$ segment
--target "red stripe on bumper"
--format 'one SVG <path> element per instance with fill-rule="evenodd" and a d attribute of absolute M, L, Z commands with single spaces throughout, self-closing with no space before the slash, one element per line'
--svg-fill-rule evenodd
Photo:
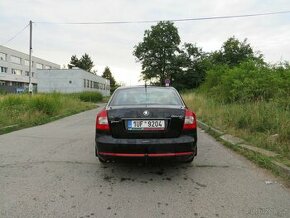
<path fill-rule="evenodd" d="M 176 153 L 162 153 L 148 154 L 149 157 L 164 157 L 168 156 L 166 157 L 175 156 L 182 156 L 191 155 L 194 153 L 192 152 L 180 152 Z"/>
<path fill-rule="evenodd" d="M 144 154 L 136 154 L 120 153 L 103 152 L 99 152 L 100 155 L 112 156 L 121 157 L 143 157 L 147 156 L 152 157 L 165 157 L 182 156 L 191 155 L 194 153 L 192 152 L 186 152 L 170 153 L 160 153 Z"/>

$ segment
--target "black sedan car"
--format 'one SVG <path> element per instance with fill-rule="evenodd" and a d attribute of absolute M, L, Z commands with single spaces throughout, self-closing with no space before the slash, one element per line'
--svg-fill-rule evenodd
<path fill-rule="evenodd" d="M 96 135 L 95 140 L 96 144 L 95 149 L 96 155 L 102 163 L 117 157 L 153 157 L 176 157 L 185 162 L 191 162 L 197 154 L 197 135 L 196 114 L 189 110 L 186 106 L 176 89 L 172 87 L 138 86 L 134 87 L 126 87 L 118 88 L 114 93 L 105 108 L 98 113 L 96 119 Z"/>

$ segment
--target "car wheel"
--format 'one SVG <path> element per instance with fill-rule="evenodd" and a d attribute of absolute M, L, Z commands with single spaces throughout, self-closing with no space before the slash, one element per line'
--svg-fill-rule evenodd
<path fill-rule="evenodd" d="M 98 154 L 98 150 L 96 145 L 95 148 L 95 154 L 99 161 L 99 162 L 103 163 L 107 163 L 109 161 L 104 157 L 102 157 L 102 156 Z"/>
<path fill-rule="evenodd" d="M 100 163 L 104 164 L 108 162 L 108 160 L 102 157 L 98 156 L 98 159 Z"/>
<path fill-rule="evenodd" d="M 197 156 L 197 146 L 195 146 L 194 152 L 194 156 Z"/>

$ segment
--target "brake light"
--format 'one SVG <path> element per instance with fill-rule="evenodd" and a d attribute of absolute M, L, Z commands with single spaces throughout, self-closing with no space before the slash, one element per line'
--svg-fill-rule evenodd
<path fill-rule="evenodd" d="M 107 111 L 104 109 L 97 114 L 96 123 L 96 129 L 101 130 L 108 130 L 110 129 L 108 120 Z"/>
<path fill-rule="evenodd" d="M 185 118 L 183 128 L 184 130 L 195 129 L 196 127 L 196 115 L 191 111 L 187 109 L 186 108 L 185 114 Z"/>

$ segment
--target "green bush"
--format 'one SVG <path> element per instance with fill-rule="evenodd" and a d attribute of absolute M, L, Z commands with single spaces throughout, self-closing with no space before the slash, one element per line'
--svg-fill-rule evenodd
<path fill-rule="evenodd" d="M 81 101 L 88 102 L 92 102 L 96 103 L 102 101 L 103 97 L 101 93 L 97 92 L 83 92 L 79 94 L 79 98 Z"/>
<path fill-rule="evenodd" d="M 205 82 L 201 87 L 201 91 L 209 94 L 225 102 L 253 102 L 259 100 L 263 100 L 268 101 L 272 99 L 290 97 L 290 67 L 286 65 L 273 66 L 261 65 L 251 62 L 245 62 L 236 67 L 232 68 L 223 65 L 217 66 L 208 72 Z"/>

